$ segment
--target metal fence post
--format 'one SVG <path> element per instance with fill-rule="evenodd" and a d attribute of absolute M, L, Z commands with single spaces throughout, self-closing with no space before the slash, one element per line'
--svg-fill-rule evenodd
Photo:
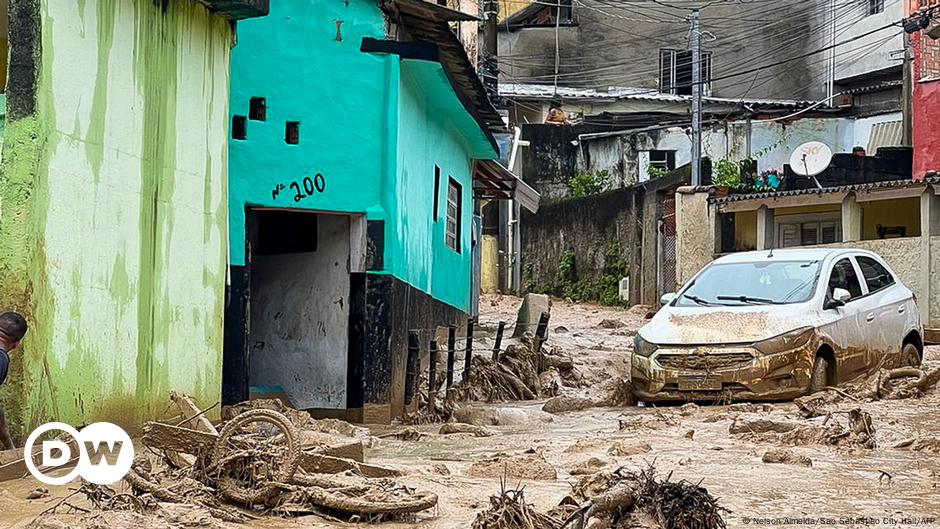
<path fill-rule="evenodd" d="M 407 366 L 405 380 L 405 405 L 411 405 L 415 392 L 415 381 L 417 377 L 418 367 L 418 358 L 420 349 L 418 333 L 414 331 L 409 331 L 408 340 L 408 349 Z"/>
<path fill-rule="evenodd" d="M 436 341 L 432 340 L 429 345 L 429 382 L 428 405 L 429 409 L 433 411 L 435 407 L 436 391 L 437 364 L 438 358 L 438 345 Z"/>
<path fill-rule="evenodd" d="M 463 374 L 463 381 L 468 383 L 470 374 L 472 357 L 473 338 L 474 326 L 474 319 L 470 317 L 467 321 L 466 348 L 465 349 L 465 362 Z"/>
<path fill-rule="evenodd" d="M 499 359 L 501 343 L 502 341 L 506 323 L 504 321 L 500 321 L 498 325 L 492 356 L 492 360 L 494 363 L 498 363 Z"/>
<path fill-rule="evenodd" d="M 447 369 L 446 376 L 446 387 L 449 388 L 453 385 L 454 365 L 455 358 L 456 326 L 454 325 L 450 325 L 448 331 Z"/>
<path fill-rule="evenodd" d="M 544 358 L 542 352 L 542 345 L 546 339 L 549 319 L 550 316 L 548 312 L 542 312 L 537 326 L 535 342 L 536 346 L 536 351 L 538 362 L 538 371 L 540 372 L 544 371 Z"/>

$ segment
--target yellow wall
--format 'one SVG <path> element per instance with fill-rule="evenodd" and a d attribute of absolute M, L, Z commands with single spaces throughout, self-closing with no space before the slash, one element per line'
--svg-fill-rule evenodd
<path fill-rule="evenodd" d="M 862 240 L 869 240 L 879 239 L 877 232 L 877 226 L 903 226 L 907 227 L 906 236 L 911 237 L 920 236 L 920 199 L 916 197 L 902 199 L 874 201 L 861 203 L 862 215 Z"/>
<path fill-rule="evenodd" d="M 500 22 L 519 11 L 529 6 L 532 2 L 532 0 L 503 0 L 499 2 L 499 8 L 498 19 Z"/>
<path fill-rule="evenodd" d="M 498 264 L 499 254 L 497 237 L 493 235 L 482 235 L 482 241 L 481 264 L 481 279 L 480 288 L 483 293 L 493 293 L 497 292 L 499 287 L 498 280 Z"/>
<path fill-rule="evenodd" d="M 735 251 L 740 251 L 755 250 L 757 243 L 757 211 L 744 211 L 735 213 L 735 220 L 734 224 L 735 228 L 734 245 Z"/>

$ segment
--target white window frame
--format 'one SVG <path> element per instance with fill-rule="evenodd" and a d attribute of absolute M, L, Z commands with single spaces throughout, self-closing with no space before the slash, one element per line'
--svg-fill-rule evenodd
<path fill-rule="evenodd" d="M 880 14 L 885 11 L 885 0 L 869 0 L 868 5 L 868 15 L 870 16 Z"/>
<path fill-rule="evenodd" d="M 774 217 L 775 229 L 775 248 L 798 247 L 804 246 L 802 239 L 802 232 L 804 225 L 811 224 L 816 224 L 817 234 L 817 243 L 810 246 L 814 246 L 843 242 L 841 211 L 830 212 L 803 214 L 782 215 Z M 800 244 L 796 246 L 784 246 L 784 231 L 785 227 L 796 227 L 800 237 Z M 830 242 L 821 242 L 822 238 L 822 229 L 830 224 L 836 231 L 835 241 Z"/>
<path fill-rule="evenodd" d="M 676 85 L 677 63 L 677 58 L 680 53 L 684 53 L 690 50 L 675 49 L 673 48 L 659 48 L 659 77 L 660 91 L 664 93 L 677 94 L 679 89 Z M 714 56 L 712 51 L 702 51 L 702 58 L 703 66 L 702 70 L 703 86 L 703 96 L 707 97 L 712 95 L 712 88 L 711 81 L 713 74 L 714 66 L 713 60 Z M 664 55 L 668 55 L 669 59 L 669 78 L 670 82 L 669 86 L 663 86 L 663 71 L 662 64 Z"/>

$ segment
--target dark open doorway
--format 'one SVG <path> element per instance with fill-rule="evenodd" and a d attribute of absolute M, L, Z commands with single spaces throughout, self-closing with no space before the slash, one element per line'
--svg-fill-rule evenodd
<path fill-rule="evenodd" d="M 322 410 L 326 414 L 343 415 L 350 406 L 359 406 L 359 391 L 349 389 L 356 368 L 350 369 L 350 343 L 351 285 L 350 265 L 352 217 L 295 210 L 250 209 L 246 212 L 247 242 L 246 266 L 241 270 L 233 269 L 226 325 L 226 345 L 223 374 L 224 401 L 229 403 L 248 398 L 275 397 L 298 409 Z"/>

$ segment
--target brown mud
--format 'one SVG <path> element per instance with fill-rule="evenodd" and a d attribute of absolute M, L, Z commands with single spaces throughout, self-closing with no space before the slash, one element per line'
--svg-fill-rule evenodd
<path fill-rule="evenodd" d="M 402 471 L 396 482 L 438 495 L 438 506 L 409 520 L 381 523 L 381 528 L 468 529 L 480 513 L 491 507 L 491 496 L 500 494 L 502 477 L 498 472 L 479 478 L 471 468 L 483 461 L 537 456 L 555 471 L 555 480 L 512 478 L 505 483 L 510 487 L 524 486 L 525 500 L 541 513 L 551 511 L 584 477 L 622 467 L 640 472 L 654 461 L 658 474 L 704 486 L 729 512 L 722 515 L 729 528 L 756 526 L 755 520 L 787 517 L 831 521 L 840 527 L 865 527 L 857 518 L 867 517 L 895 527 L 940 528 L 940 504 L 940 391 L 935 387 L 916 397 L 893 399 L 828 398 L 811 415 L 795 403 L 652 407 L 598 407 L 554 413 L 541 411 L 549 397 L 524 402 L 463 404 L 461 422 L 478 424 L 494 435 L 440 434 L 441 423 L 412 426 L 419 435 L 400 439 L 385 434 L 403 431 L 402 425 L 373 426 L 364 454 L 365 462 Z M 561 387 L 561 396 L 603 402 L 617 385 L 628 377 L 632 334 L 643 324 L 645 311 L 570 304 L 554 301 L 546 348 L 555 347 L 569 355 L 584 381 L 576 387 Z M 314 515 L 289 518 L 270 516 L 244 524 L 221 522 L 197 511 L 168 520 L 126 513 L 58 514 L 48 527 L 125 527 L 147 529 L 169 527 L 235 527 L 287 529 L 364 527 L 353 522 L 341 522 Z M 68 494 L 68 487 L 51 487 L 47 498 L 25 499 L 39 485 L 34 479 L 0 482 L 0 527 L 27 527 L 35 517 Z M 494 330 L 499 320 L 514 322 L 518 298 L 486 296 L 481 302 L 481 327 Z M 940 368 L 940 348 L 928 348 L 924 368 Z M 81 518 L 91 516 L 122 517 L 120 523 L 88 524 Z M 739 431 L 737 427 L 749 421 L 766 421 L 764 432 Z M 614 446 L 650 448 L 631 455 L 611 454 Z M 836 425 L 849 433 L 842 442 L 827 442 Z M 488 354 L 487 346 L 479 345 L 480 354 Z"/>

